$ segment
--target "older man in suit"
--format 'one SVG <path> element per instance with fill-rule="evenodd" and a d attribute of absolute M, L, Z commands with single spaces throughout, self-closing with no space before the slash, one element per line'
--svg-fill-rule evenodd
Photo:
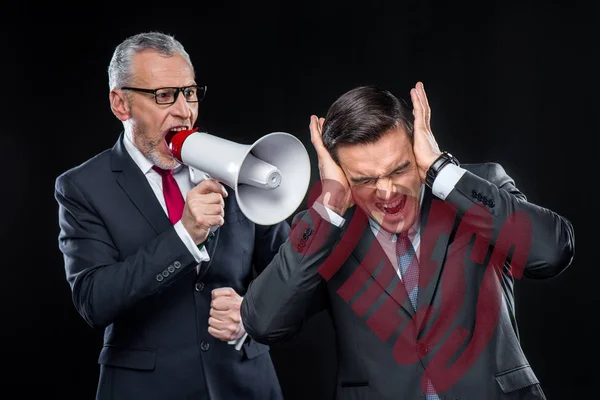
<path fill-rule="evenodd" d="M 66 274 L 76 309 L 90 326 L 104 329 L 104 345 L 99 355 L 100 373 L 97 399 L 196 399 L 227 400 L 236 399 L 279 400 L 282 395 L 267 347 L 248 338 L 240 321 L 241 298 L 253 276 L 253 266 L 259 274 L 288 236 L 289 226 L 284 222 L 271 226 L 257 226 L 246 218 L 235 201 L 218 182 L 208 179 L 194 186 L 188 167 L 179 164 L 168 149 L 167 141 L 178 131 L 192 128 L 198 115 L 198 105 L 206 93 L 206 86 L 196 82 L 194 69 L 187 53 L 179 42 L 169 35 L 149 31 L 128 38 L 115 49 L 109 68 L 110 106 L 115 116 L 123 122 L 124 130 L 114 146 L 58 177 L 55 192 L 59 207 L 59 246 L 64 255 Z"/>
<path fill-rule="evenodd" d="M 412 110 L 387 91 L 374 87 L 360 87 L 343 94 L 330 108 L 325 119 L 311 116 L 311 137 L 319 159 L 322 189 L 311 207 L 295 217 L 291 237 L 259 278 L 252 282 L 242 302 L 242 320 L 249 336 L 267 345 L 285 340 L 300 331 L 312 302 L 320 303 L 331 313 L 337 343 L 338 365 L 336 391 L 337 399 L 513 400 L 546 398 L 541 387 L 520 346 L 514 304 L 513 281 L 524 276 L 538 280 L 556 276 L 570 265 L 574 252 L 574 236 L 571 222 L 554 212 L 529 202 L 498 163 L 462 164 L 449 153 L 440 151 L 430 127 L 430 109 L 422 83 L 411 90 Z"/>

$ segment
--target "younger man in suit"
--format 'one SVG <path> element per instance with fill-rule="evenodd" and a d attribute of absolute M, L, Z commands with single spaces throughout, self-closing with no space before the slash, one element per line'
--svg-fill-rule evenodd
<path fill-rule="evenodd" d="M 548 209 L 529 203 L 500 165 L 494 163 L 462 165 L 449 153 L 440 151 L 430 127 L 430 110 L 422 82 L 411 90 L 412 110 L 387 91 L 372 87 L 360 87 L 343 94 L 330 108 L 325 120 L 312 116 L 309 130 L 319 161 L 322 191 L 310 209 L 295 216 L 293 233 L 274 260 L 250 286 L 242 302 L 242 320 L 249 336 L 267 345 L 288 339 L 300 330 L 310 304 L 321 296 L 332 317 L 337 341 L 338 365 L 336 392 L 338 399 L 398 400 L 481 399 L 490 400 L 545 399 L 543 392 L 520 346 L 514 308 L 513 280 L 524 275 L 537 280 L 555 276 L 569 266 L 574 253 L 574 231 L 569 221 Z"/>

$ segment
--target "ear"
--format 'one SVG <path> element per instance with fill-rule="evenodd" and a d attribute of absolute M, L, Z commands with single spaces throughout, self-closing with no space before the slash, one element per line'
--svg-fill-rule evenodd
<path fill-rule="evenodd" d="M 130 112 L 130 108 L 127 100 L 122 90 L 115 89 L 110 92 L 110 101 L 111 109 L 113 113 L 119 120 L 124 121 L 128 120 L 131 117 Z"/>

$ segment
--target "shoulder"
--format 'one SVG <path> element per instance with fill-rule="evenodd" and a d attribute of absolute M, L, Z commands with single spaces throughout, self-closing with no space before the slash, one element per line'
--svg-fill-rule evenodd
<path fill-rule="evenodd" d="M 507 176 L 506 172 L 502 166 L 502 165 L 496 162 L 487 162 L 483 163 L 473 163 L 461 164 L 461 167 L 470 172 L 484 179 L 489 180 L 494 180 L 501 177 Z"/>
<path fill-rule="evenodd" d="M 56 179 L 55 184 L 55 188 L 59 190 L 70 183 L 73 183 L 79 185 L 93 184 L 98 179 L 100 175 L 111 169 L 110 162 L 110 156 L 111 150 L 108 149 L 75 166 L 61 173 Z"/>
<path fill-rule="evenodd" d="M 525 195 L 518 190 L 515 180 L 507 173 L 502 165 L 496 162 L 485 162 L 487 163 L 471 164 L 461 164 L 461 167 L 475 175 L 495 185 L 500 189 L 504 189 L 515 195 L 521 197 L 526 200 Z"/>

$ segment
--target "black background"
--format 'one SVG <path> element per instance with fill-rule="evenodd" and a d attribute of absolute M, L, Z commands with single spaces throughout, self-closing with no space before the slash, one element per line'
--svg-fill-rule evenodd
<path fill-rule="evenodd" d="M 330 104 L 343 92 L 361 84 L 377 84 L 410 101 L 409 92 L 417 81 L 423 81 L 432 107 L 432 129 L 441 148 L 450 151 L 463 162 L 499 161 L 530 201 L 566 216 L 574 225 L 577 241 L 574 263 L 563 275 L 546 282 L 518 281 L 516 288 L 517 313 L 523 347 L 549 399 L 572 399 L 594 394 L 596 339 L 593 324 L 597 318 L 596 282 L 598 262 L 592 258 L 590 242 L 597 223 L 597 197 L 592 190 L 598 183 L 597 154 L 597 116 L 593 107 L 598 89 L 593 80 L 597 70 L 591 63 L 596 50 L 598 14 L 594 4 L 585 8 L 575 2 L 441 2 L 419 1 L 231 3 L 217 2 L 74 3 L 70 6 L 38 5 L 25 1 L 3 6 L 1 14 L 1 118 L 3 175 L 2 273 L 0 281 L 2 298 L 0 398 L 19 399 L 35 394 L 66 399 L 92 399 L 95 392 L 102 333 L 87 326 L 73 308 L 57 242 L 57 207 L 53 194 L 55 176 L 114 144 L 122 125 L 109 111 L 107 69 L 114 47 L 129 35 L 153 29 L 176 35 L 190 53 L 199 79 L 210 87 L 197 124 L 204 130 L 247 145 L 271 131 L 286 131 L 301 139 L 311 154 L 313 183 L 317 178 L 316 159 L 309 138 L 308 124 L 311 113 L 324 116 Z M 321 313 L 291 342 L 271 349 L 286 399 L 327 399 L 331 395 L 335 366 L 335 351 L 330 320 Z"/>

